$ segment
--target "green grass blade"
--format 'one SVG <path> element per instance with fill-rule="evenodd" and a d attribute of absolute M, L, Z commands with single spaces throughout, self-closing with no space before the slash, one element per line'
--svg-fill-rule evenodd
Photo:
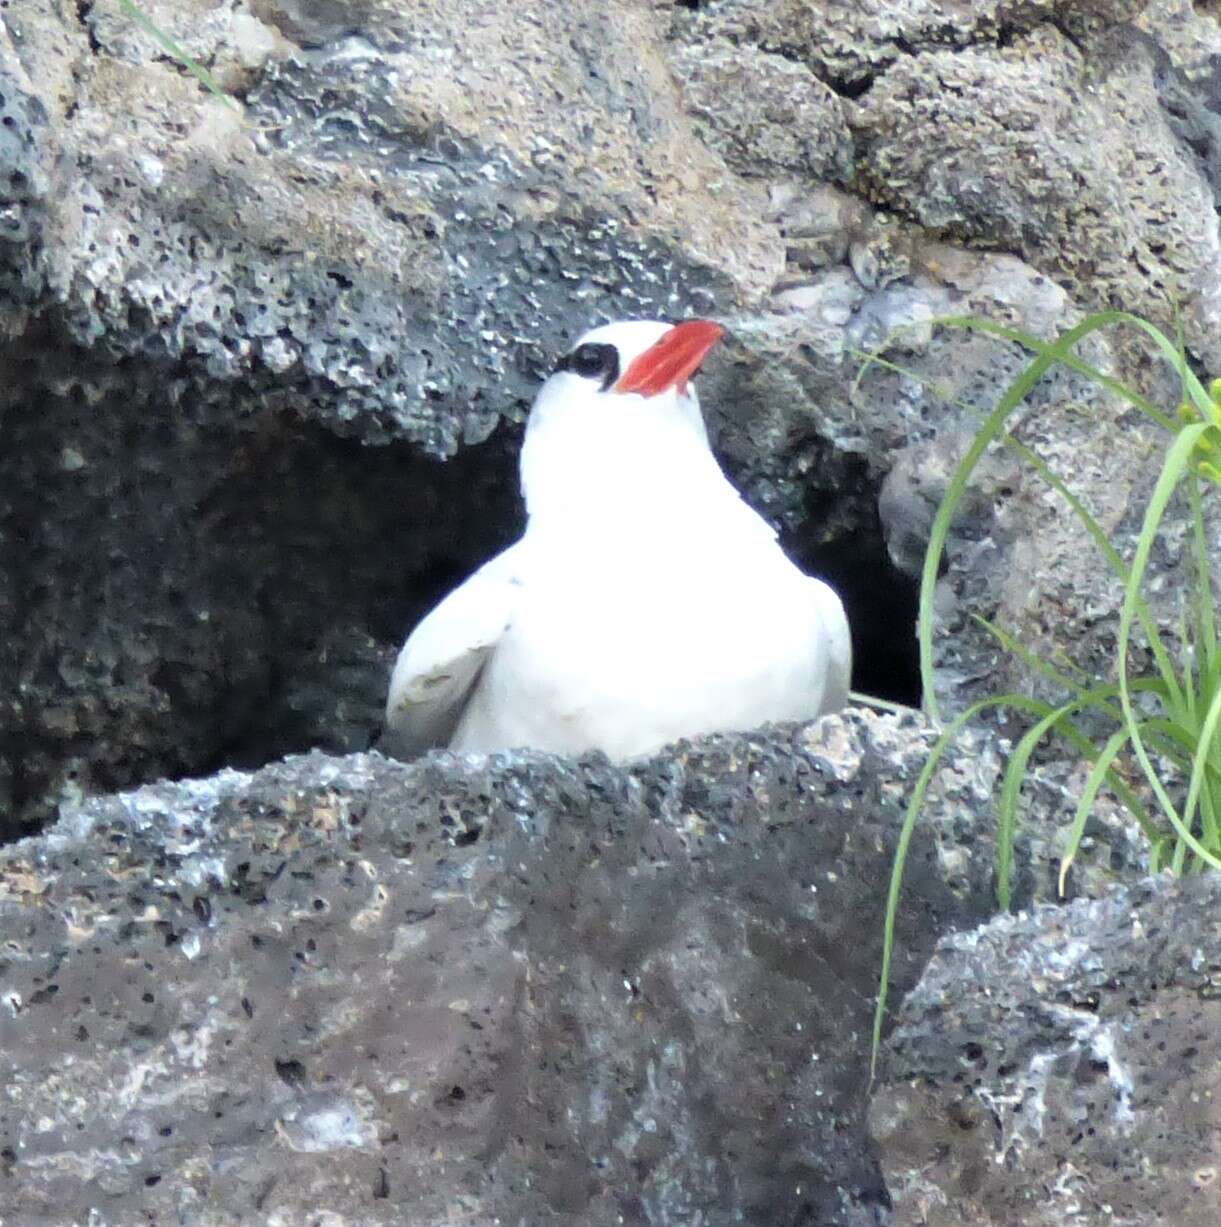
<path fill-rule="evenodd" d="M 1058 475 L 1031 449 L 1006 434 L 1005 442 L 1039 473 L 1066 502 L 1090 535 L 1120 580 L 1126 584 L 1130 574 L 1129 569 L 1095 518 Z M 1166 683 L 1176 707 L 1182 705 L 1182 696 L 1178 691 L 1178 681 L 1176 672 L 1157 625 L 1143 597 L 1137 593 L 1137 616 L 1154 656 L 1159 672 Z"/>
<path fill-rule="evenodd" d="M 120 8 L 157 41 L 168 54 L 186 68 L 214 95 L 232 109 L 240 113 L 241 109 L 233 98 L 222 88 L 209 71 L 192 58 L 172 37 L 158 26 L 131 0 L 119 0 Z"/>
<path fill-rule="evenodd" d="M 1017 827 L 1017 811 L 1021 788 L 1030 758 L 1039 742 L 1063 719 L 1082 706 L 1081 702 L 1074 701 L 1048 710 L 1019 740 L 1010 756 L 1004 775 L 998 805 L 997 858 L 996 862 L 998 907 L 1003 911 L 1009 911 L 1011 899 L 1013 856 Z"/>
<path fill-rule="evenodd" d="M 1008 649 L 1030 664 L 1032 668 L 1065 685 L 1083 707 L 1092 707 L 1119 723 L 1123 721 L 1123 710 L 1110 700 L 1118 698 L 1119 690 L 1118 684 L 1086 689 L 1041 660 L 1001 628 L 977 615 L 972 615 Z M 1159 752 L 1172 756 L 1186 769 L 1195 743 L 1180 725 L 1163 719 L 1146 722 L 1157 734 L 1151 740 Z M 1143 834 L 1151 840 L 1158 838 L 1158 833 L 1149 821 L 1146 809 L 1123 779 L 1117 773 L 1111 772 L 1108 781 L 1121 802 L 1141 827 Z M 1070 721 L 1057 727 L 1056 732 L 1070 742 L 1084 758 L 1094 759 L 1095 744 Z M 1138 679 L 1132 685 L 1132 691 L 1162 693 L 1161 683 L 1154 679 Z M 1221 784 L 1221 768 L 1209 769 Z"/>
<path fill-rule="evenodd" d="M 1196 599 L 1196 648 L 1205 663 L 1200 672 L 1211 668 L 1217 657 L 1217 645 L 1210 558 L 1199 483 L 1191 473 L 1188 478 L 1188 494 L 1191 513 L 1193 550 L 1196 575 L 1195 595 Z"/>
<path fill-rule="evenodd" d="M 1069 505 L 1123 583 L 1128 579 L 1128 568 L 1094 517 L 1060 477 L 1032 450 L 1002 429 L 997 436 L 1001 442 L 1027 461 Z M 974 328 L 1014 342 L 1048 356 L 1050 362 L 1067 361 L 1062 353 L 1026 333 L 968 317 L 944 317 L 935 323 Z M 1177 431 L 1179 425 L 1130 389 L 1082 362 L 1072 361 L 1066 364 L 1133 403 L 1136 407 L 1170 431 Z M 1138 597 L 1137 614 L 1162 675 L 1173 694 L 1177 686 L 1176 674 L 1156 623 L 1142 597 Z M 863 359 L 852 387 L 857 387 L 870 365 L 877 365 L 923 384 L 941 398 L 972 415 L 973 408 L 947 394 L 933 380 L 872 353 L 854 351 Z M 925 635 L 924 594 L 930 566 L 927 550 L 921 584 L 920 647 L 922 681 L 929 715 L 936 723 L 938 716 L 935 693 L 931 687 L 931 628 Z M 1083 324 L 1101 327 L 1113 322 L 1144 322 L 1119 311 L 1092 316 Z M 933 552 L 933 585 L 941 547 Z M 1178 364 L 1186 364 L 1179 351 L 1174 351 Z M 986 431 L 995 413 L 981 427 Z M 1164 346 L 1170 344 L 1154 329 Z M 1175 695 L 1176 705 L 1182 697 Z"/>
<path fill-rule="evenodd" d="M 1201 661 L 1200 680 L 1200 687 L 1206 693 L 1211 693 L 1221 685 L 1221 655 L 1215 648 L 1211 658 Z"/>
<path fill-rule="evenodd" d="M 1221 849 L 1221 822 L 1217 813 L 1216 794 L 1208 788 L 1203 788 L 1200 797 L 1202 840 L 1205 846 L 1215 850 Z M 1197 871 L 1201 871 L 1206 867 L 1197 857 L 1194 867 Z"/>
<path fill-rule="evenodd" d="M 1186 398 L 1193 402 L 1203 417 L 1208 419 L 1211 409 L 1211 400 L 1207 391 L 1194 374 L 1183 350 L 1149 321 L 1125 311 L 1102 311 L 1090 316 L 1076 328 L 1088 326 L 1087 333 L 1118 324 L 1129 325 L 1146 334 L 1154 343 L 1182 381 Z M 1181 425 L 1123 382 L 1095 369 L 1073 353 L 1065 359 L 1059 359 L 1064 365 L 1117 395 L 1172 434 L 1177 432 Z M 1042 356 L 1057 348 L 1064 337 L 1049 344 L 1021 330 L 1013 329 L 986 319 L 956 316 L 940 317 L 931 322 L 936 325 L 955 326 L 986 333 L 1012 341 Z"/>
<path fill-rule="evenodd" d="M 885 1017 L 898 907 L 906 858 L 924 799 L 934 774 L 952 741 L 967 723 L 989 708 L 1002 706 L 1025 712 L 1042 719 L 1052 710 L 1048 704 L 1022 695 L 1006 694 L 980 700 L 961 713 L 939 734 L 914 785 L 900 830 L 893 862 L 885 912 L 882 960 L 872 1034 L 871 1059 L 871 1080 L 875 1071 Z M 1070 720 L 1062 719 L 1055 730 L 1083 754 L 1093 755 L 1095 746 Z M 1113 772 L 1109 781 L 1124 805 L 1136 816 L 1142 813 L 1140 802 L 1117 774 Z M 1157 838 L 1157 832 L 1141 824 L 1150 839 Z"/>
<path fill-rule="evenodd" d="M 1180 721 L 1159 717 L 1152 717 L 1142 720 L 1143 731 L 1150 745 L 1159 753 L 1171 759 L 1177 768 L 1187 774 L 1190 770 L 1197 743 L 1196 735 L 1192 728 L 1183 725 Z M 1221 780 L 1216 765 L 1210 765 L 1208 769 L 1210 776 Z"/>
<path fill-rule="evenodd" d="M 1009 416 L 1055 363 L 1062 360 L 1077 343 L 1099 326 L 1093 316 L 1063 334 L 1055 344 L 1044 349 L 1011 384 L 979 430 L 955 470 L 934 519 L 922 569 L 918 608 L 918 635 L 921 679 L 925 705 L 931 720 L 938 724 L 940 719 L 935 693 L 932 640 L 934 610 L 933 605 L 938 568 L 955 512 L 967 488 L 972 472 L 988 447 L 1002 430 Z M 952 317 L 948 322 L 970 326 L 965 317 Z"/>
<path fill-rule="evenodd" d="M 1122 724 L 1124 720 L 1122 708 L 1114 702 L 1120 696 L 1118 683 L 1087 689 L 1037 656 L 1002 628 L 979 615 L 971 615 L 1009 651 L 1035 672 L 1064 687 L 1085 706 L 1092 707 L 1108 718 Z M 1171 758 L 1185 773 L 1190 770 L 1198 740 L 1180 721 L 1154 717 L 1143 721 L 1146 739 L 1157 752 Z M 1165 688 L 1158 678 L 1141 678 L 1129 683 L 1133 693 L 1153 693 L 1166 700 Z M 1146 836 L 1157 837 L 1142 819 L 1147 813 L 1131 792 L 1121 796 L 1126 807 L 1141 824 Z M 1208 761 L 1205 768 L 1210 783 L 1221 788 L 1221 754 L 1217 761 Z M 1089 758 L 1094 758 L 1087 742 L 1074 742 L 1075 747 Z M 1110 782 L 1120 796 L 1118 776 Z"/>
<path fill-rule="evenodd" d="M 1129 785 L 1117 771 L 1108 772 L 1108 783 L 1112 790 L 1137 823 L 1145 837 L 1151 841 L 1161 838 L 1161 834 L 1149 818 L 1146 808 Z M 1097 747 L 1070 721 L 1063 721 L 1056 729 L 1056 733 L 1075 747 L 1084 759 L 1092 759 Z"/>
<path fill-rule="evenodd" d="M 1173 851 L 1168 866 L 1173 876 L 1181 876 L 1185 870 L 1188 846 L 1180 837 L 1174 842 Z"/>
<path fill-rule="evenodd" d="M 1194 642 L 1187 609 L 1181 609 L 1179 617 L 1179 641 L 1187 658 L 1184 663 L 1181 693 L 1182 701 L 1172 713 L 1174 717 L 1185 722 L 1190 727 L 1196 727 L 1201 717 L 1199 712 L 1197 699 L 1204 699 L 1203 693 L 1197 694 L 1194 670 L 1190 664 L 1191 647 Z"/>
<path fill-rule="evenodd" d="M 1133 751 L 1157 800 L 1181 843 L 1214 868 L 1221 868 L 1221 859 L 1205 848 L 1186 827 L 1149 757 L 1133 707 L 1127 664 L 1132 625 L 1135 617 L 1135 596 L 1146 570 L 1156 535 L 1172 495 L 1203 433 L 1211 428 L 1207 423 L 1183 427 L 1169 449 L 1160 474 L 1146 509 L 1121 610 L 1118 644 L 1120 668 L 1120 700 Z M 1174 865 L 1181 870 L 1180 853 L 1176 850 Z"/>
<path fill-rule="evenodd" d="M 977 702 L 953 720 L 938 736 L 915 782 L 900 830 L 892 863 L 884 921 L 883 946 L 878 990 L 873 1022 L 870 1067 L 870 1082 L 874 1079 L 881 1041 L 881 1034 L 885 1016 L 899 902 L 906 859 L 924 798 L 934 775 L 952 741 L 966 724 L 986 709 L 1003 704 L 1004 696 Z"/>
<path fill-rule="evenodd" d="M 1134 390 L 1121 381 L 1098 370 L 1072 352 L 1059 353 L 1066 332 L 1050 344 L 1022 330 L 1011 328 L 983 318 L 956 316 L 936 318 L 932 324 L 961 328 L 983 333 L 1010 341 L 1049 361 L 1049 365 L 1059 363 L 1118 396 L 1168 431 L 1177 431 L 1179 424 Z M 1145 321 L 1121 311 L 1104 311 L 1090 315 L 1069 332 L 1081 332 L 1073 343 L 1073 347 L 1091 333 L 1121 323 L 1133 324 L 1148 332 L 1151 328 L 1159 347 L 1170 346 L 1176 372 L 1182 368 L 1177 353 L 1163 335 Z"/>
<path fill-rule="evenodd" d="M 1188 790 L 1183 812 L 1183 821 L 1186 828 L 1191 829 L 1196 807 L 1205 778 L 1208 761 L 1214 746 L 1218 725 L 1221 720 L 1221 689 L 1213 694 L 1204 720 L 1199 730 Z M 1202 826 L 1202 833 L 1207 841 L 1209 832 Z M 1212 844 L 1213 851 L 1217 849 L 1214 830 Z"/>
<path fill-rule="evenodd" d="M 1122 728 L 1113 733 L 1101 752 L 1069 719 L 1076 711 L 1099 707 L 1099 691 L 1083 691 L 1072 700 L 1052 709 L 1048 707 L 1042 718 L 1024 734 L 1011 755 L 1007 765 L 998 806 L 997 863 L 998 906 L 1007 911 L 1010 905 L 1013 852 L 1016 840 L 1018 803 L 1029 760 L 1037 746 L 1050 731 L 1065 737 L 1084 758 L 1095 762 L 1070 828 L 1070 846 L 1075 850 L 1097 793 L 1104 781 L 1108 783 L 1148 838 L 1156 838 L 1157 834 L 1143 805 L 1114 769 L 1114 759 L 1128 739 L 1127 729 Z M 1062 860 L 1061 885 L 1068 869 Z"/>
<path fill-rule="evenodd" d="M 1016 657 L 1033 673 L 1041 675 L 1050 681 L 1066 690 L 1075 691 L 1082 688 L 1075 678 L 1059 670 L 1049 662 L 1038 656 L 1002 627 L 982 615 L 972 613 L 971 618 L 996 639 L 1003 649 Z"/>
<path fill-rule="evenodd" d="M 1002 908 L 1010 905 L 1020 791 L 1035 749 L 1050 732 L 1064 738 L 1090 762 L 1090 771 L 1069 828 L 1058 879 L 1061 894 L 1103 785 L 1111 789 L 1149 839 L 1155 872 L 1165 865 L 1181 873 L 1191 855 L 1193 868 L 1221 866 L 1221 661 L 1212 596 L 1208 539 L 1195 467 L 1205 433 L 1217 434 L 1217 407 L 1191 369 L 1181 343 L 1176 347 L 1156 326 L 1124 311 L 1091 315 L 1049 343 L 990 321 L 951 316 L 934 322 L 980 332 L 1021 345 L 1035 355 L 982 422 L 951 477 L 931 528 L 920 579 L 918 638 L 926 711 L 939 724 L 932 663 L 933 603 L 938 568 L 955 514 L 981 457 L 995 441 L 1011 448 L 1050 485 L 1082 524 L 1124 586 L 1118 637 L 1118 684 L 1095 685 L 1069 662 L 1067 670 L 1045 662 L 987 619 L 976 618 L 1010 653 L 1069 694 L 1058 706 L 1012 693 L 976 701 L 939 735 L 913 789 L 899 835 L 886 904 L 882 967 L 872 1033 L 871 1076 L 876 1069 L 885 1015 L 903 873 L 915 827 L 931 781 L 950 743 L 967 722 L 992 707 L 1007 707 L 1036 717 L 1009 755 L 998 800 L 997 891 Z M 1131 563 L 1125 563 L 1094 515 L 1042 458 L 1008 433 L 1005 423 L 1050 369 L 1057 363 L 1094 381 L 1163 427 L 1172 437 L 1144 516 Z M 1186 662 L 1181 666 L 1172 655 L 1141 591 L 1154 543 L 1170 500 L 1186 474 L 1190 502 L 1194 592 L 1181 641 Z M 1185 426 L 1115 379 L 1100 372 L 1073 351 L 1092 332 L 1119 323 L 1141 330 L 1172 366 L 1201 419 Z M 1173 833 L 1165 832 L 1117 768 L 1118 758 L 1129 745 Z M 1150 746 L 1176 771 L 1188 775 L 1187 799 L 1180 815 L 1150 758 Z M 1136 625 L 1141 626 L 1157 669 L 1151 677 L 1132 677 L 1127 666 Z M 1100 749 L 1076 724 L 1075 715 L 1090 710 L 1118 724 Z M 1133 700 L 1138 693 L 1155 698 L 1159 711 L 1138 716 Z M 911 375 L 876 355 L 865 359 L 857 384 L 872 362 Z"/>
<path fill-rule="evenodd" d="M 1043 676 L 1079 697 L 1089 696 L 1089 703 L 1110 718 L 1118 722 L 1123 720 L 1122 709 L 1109 700 L 1118 699 L 1119 688 L 1117 683 L 1093 687 L 1087 687 L 1039 657 L 1003 628 L 980 615 L 972 614 L 972 618 L 994 636 L 1003 647 L 1026 665 L 1030 671 Z M 1165 698 L 1165 688 L 1159 679 L 1143 678 L 1133 682 L 1132 689 L 1137 692 L 1154 692 Z"/>
<path fill-rule="evenodd" d="M 934 522 L 921 575 L 918 621 L 920 668 L 927 713 L 936 724 L 940 720 L 934 685 L 932 658 L 932 607 L 938 567 L 952 519 L 975 467 L 989 444 L 998 436 L 1008 416 L 1053 365 L 1059 363 L 1085 376 L 1124 399 L 1169 432 L 1176 433 L 1180 425 L 1126 385 L 1090 366 L 1071 352 L 1088 334 L 1113 324 L 1129 324 L 1149 336 L 1178 373 L 1185 390 L 1203 416 L 1210 412 L 1210 399 L 1182 353 L 1157 327 L 1127 312 L 1109 311 L 1093 314 L 1048 345 L 1029 334 L 986 320 L 963 316 L 941 317 L 933 323 L 981 332 L 1014 342 L 1034 352 L 1037 356 L 1007 390 L 997 408 L 988 416 L 953 475 Z M 1158 667 L 1172 686 L 1173 668 L 1168 670 L 1154 622 L 1142 613 L 1141 621 L 1155 656 L 1162 656 Z M 867 356 L 866 363 L 878 362 L 892 369 L 901 369 L 875 356 Z M 1119 561 L 1111 549 L 1107 557 Z M 858 383 L 867 366 L 858 373 Z"/>
<path fill-rule="evenodd" d="M 1177 845 L 1173 837 L 1169 835 L 1161 835 L 1154 841 L 1151 859 L 1151 871 L 1155 876 L 1169 867 L 1169 862 L 1172 850 Z"/>
<path fill-rule="evenodd" d="M 1112 733 L 1095 760 L 1075 811 L 1073 822 L 1070 826 L 1064 852 L 1062 856 L 1058 881 L 1058 894 L 1061 899 L 1065 897 L 1067 876 L 1078 852 L 1088 818 L 1093 808 L 1097 795 L 1105 781 L 1112 772 L 1114 761 L 1128 740 L 1127 731 L 1121 728 Z"/>

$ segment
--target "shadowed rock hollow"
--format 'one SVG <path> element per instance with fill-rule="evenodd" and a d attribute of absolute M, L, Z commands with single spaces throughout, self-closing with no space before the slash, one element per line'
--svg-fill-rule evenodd
<path fill-rule="evenodd" d="M 913 10 L 614 5 L 591 12 L 542 1 L 472 21 L 440 5 L 316 7 L 273 3 L 229 15 L 202 1 L 145 8 L 242 101 L 240 114 L 207 95 L 116 8 L 87 5 L 73 21 L 48 2 L 8 12 L 0 51 L 5 349 L 0 404 L 9 443 L 0 457 L 0 602 L 9 632 L 0 653 L 0 802 L 10 834 L 46 821 L 62 798 L 309 748 L 362 749 L 376 733 L 384 670 L 397 642 L 433 599 L 516 532 L 514 437 L 541 374 L 577 331 L 608 316 L 718 314 L 735 340 L 706 373 L 704 396 L 719 453 L 752 502 L 777 523 L 799 562 L 823 571 L 844 591 L 857 640 L 858 688 L 912 702 L 912 586 L 886 553 L 911 566 L 972 409 L 990 405 L 1021 359 L 993 341 L 931 332 L 932 315 L 973 309 L 1047 334 L 1094 299 L 1157 308 L 1153 282 L 1189 306 L 1189 339 L 1206 357 L 1213 282 L 1184 272 L 1177 223 L 1133 197 L 1115 278 L 1080 279 L 1093 238 L 1075 196 L 1007 190 L 1030 151 L 1003 107 L 1028 96 L 1041 124 L 1070 109 L 1096 61 L 1143 104 L 1120 128 L 1106 128 L 1096 110 L 1072 110 L 1090 201 L 1110 196 L 1154 146 L 1174 149 L 1160 205 L 1176 217 L 1214 178 L 1205 94 L 1190 86 L 1213 29 L 1151 6 L 1137 31 L 1124 5 L 989 7 L 933 23 Z M 1019 475 L 1000 474 L 969 507 L 950 549 L 941 678 L 950 702 L 1009 667 L 965 614 L 984 611 L 1052 642 L 1077 634 L 1082 658 L 1103 661 L 1112 641 L 1111 588 L 1075 564 L 1088 542 Z M 1120 527 L 1152 440 L 1142 427 L 1111 431 L 1104 454 L 1089 438 L 1122 409 L 1074 380 L 1051 381 L 1025 441 L 1071 467 L 1106 527 Z M 876 494 L 889 470 L 908 474 L 896 524 L 878 521 Z M 856 381 L 860 351 L 878 347 L 933 387 L 883 367 Z M 965 122 L 955 101 L 965 73 L 990 127 Z M 1061 185 L 1068 155 L 1048 139 L 1046 180 Z M 964 219 L 940 217 L 950 164 Z M 946 160 L 908 167 L 909 151 L 945 146 Z M 1011 258 L 1013 229 L 1044 235 Z M 1207 254 L 1197 221 L 1183 242 Z M 991 165 L 995 189 L 971 177 Z"/>

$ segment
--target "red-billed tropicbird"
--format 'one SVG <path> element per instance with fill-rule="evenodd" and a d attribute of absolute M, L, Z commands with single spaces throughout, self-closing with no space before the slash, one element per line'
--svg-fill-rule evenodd
<path fill-rule="evenodd" d="M 841 601 L 829 586 L 800 572 L 780 550 L 774 530 L 741 500 L 713 457 L 691 379 L 724 330 L 708 320 L 619 322 L 589 330 L 543 384 L 530 416 L 519 463 L 528 519 L 522 539 L 479 569 L 429 613 L 408 638 L 393 670 L 386 710 L 387 746 L 408 757 L 436 745 L 480 753 L 521 746 L 572 754 L 598 748 L 619 761 L 645 754 L 677 738 L 712 731 L 750 728 L 771 720 L 810 719 L 844 705 L 852 651 Z"/>

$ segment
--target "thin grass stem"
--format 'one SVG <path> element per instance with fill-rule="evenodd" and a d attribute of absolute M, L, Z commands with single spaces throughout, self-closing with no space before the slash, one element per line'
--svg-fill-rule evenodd
<path fill-rule="evenodd" d="M 169 55 L 185 67 L 215 96 L 232 109 L 240 113 L 241 109 L 236 101 L 222 88 L 209 71 L 192 58 L 171 36 L 157 25 L 131 0 L 118 0 L 120 8 L 125 12 L 167 51 Z"/>

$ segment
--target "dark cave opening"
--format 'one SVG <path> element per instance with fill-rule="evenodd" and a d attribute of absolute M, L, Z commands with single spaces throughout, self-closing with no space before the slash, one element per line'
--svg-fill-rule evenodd
<path fill-rule="evenodd" d="M 447 462 L 425 456 L 404 442 L 373 446 L 335 436 L 321 427 L 297 427 L 290 447 L 272 446 L 269 457 L 275 481 L 266 482 L 267 464 L 255 466 L 260 476 L 226 497 L 226 507 L 243 509 L 233 533 L 244 534 L 264 581 L 261 609 L 271 645 L 266 690 L 217 744 L 209 771 L 226 765 L 252 769 L 286 754 L 317 748 L 340 754 L 377 745 L 390 667 L 405 636 L 444 595 L 519 535 L 525 517 L 518 491 L 516 430 L 503 427 L 484 443 L 468 446 Z M 217 526 L 217 537 L 230 536 L 229 529 Z"/>
<path fill-rule="evenodd" d="M 837 496 L 813 489 L 807 497 L 804 517 L 797 527 L 782 534 L 781 540 L 787 552 L 802 569 L 826 580 L 840 594 L 850 625 L 853 647 L 852 689 L 858 693 L 919 709 L 922 695 L 916 634 L 919 581 L 899 570 L 890 559 L 877 506 L 877 496 L 861 469 L 852 483 L 865 490 L 865 496 L 853 500 L 855 527 L 823 541 L 820 527 L 830 518 L 829 505 Z"/>
<path fill-rule="evenodd" d="M 507 426 L 443 463 L 402 442 L 370 447 L 287 413 L 235 421 L 225 405 L 178 413 L 151 399 L 135 411 L 132 390 L 118 371 L 99 381 L 105 392 L 48 394 L 40 375 L 37 414 L 16 380 L 1 410 L 10 444 L 0 462 L 0 599 L 9 633 L 0 650 L 0 687 L 13 701 L 0 742 L 0 839 L 27 834 L 46 824 L 63 798 L 119 790 L 164 777 L 208 774 L 223 767 L 254 768 L 287 754 L 317 748 L 340 754 L 376 745 L 389 670 L 406 633 L 449 590 L 519 535 L 524 520 L 516 473 L 521 427 Z M 841 594 L 854 630 L 854 690 L 912 705 L 920 699 L 914 640 L 915 586 L 890 565 L 865 471 L 841 465 L 851 492 L 810 491 L 804 520 L 781 541 L 802 568 L 828 579 Z M 826 541 L 825 524 L 850 525 Z"/>
<path fill-rule="evenodd" d="M 52 819 L 63 801 L 228 767 L 248 768 L 315 747 L 338 753 L 367 748 L 377 734 L 390 664 L 405 633 L 441 594 L 519 533 L 515 441 L 505 431 L 443 463 L 402 442 L 372 448 L 288 413 L 240 415 L 226 402 L 166 394 L 176 372 L 106 360 L 73 348 L 50 328 L 45 338 L 26 336 L 0 355 L 0 412 L 7 444 L 0 456 L 0 658 L 0 841 L 32 834 Z M 77 372 L 71 381 L 54 377 L 61 368 Z"/>
<path fill-rule="evenodd" d="M 266 483 L 267 462 L 255 466 L 261 477 L 246 490 L 230 491 L 227 505 L 243 507 L 254 523 L 276 525 L 273 541 L 265 545 L 259 568 L 276 592 L 292 582 L 296 596 L 264 612 L 280 650 L 273 657 L 267 691 L 217 747 L 209 769 L 225 766 L 256 767 L 281 755 L 316 747 L 339 753 L 377 745 L 388 672 L 405 636 L 440 599 L 519 535 L 525 522 L 516 473 L 522 428 L 505 424 L 485 443 L 466 448 L 446 463 L 421 456 L 407 444 L 367 447 L 317 428 L 299 429 L 291 447 L 273 446 L 276 482 Z M 889 561 L 873 491 L 861 466 L 847 465 L 855 529 L 826 541 L 819 534 L 839 493 L 811 489 L 804 518 L 795 529 L 782 534 L 782 544 L 802 569 L 827 579 L 842 596 L 853 632 L 855 691 L 917 707 L 921 695 L 915 637 L 917 585 Z"/>

